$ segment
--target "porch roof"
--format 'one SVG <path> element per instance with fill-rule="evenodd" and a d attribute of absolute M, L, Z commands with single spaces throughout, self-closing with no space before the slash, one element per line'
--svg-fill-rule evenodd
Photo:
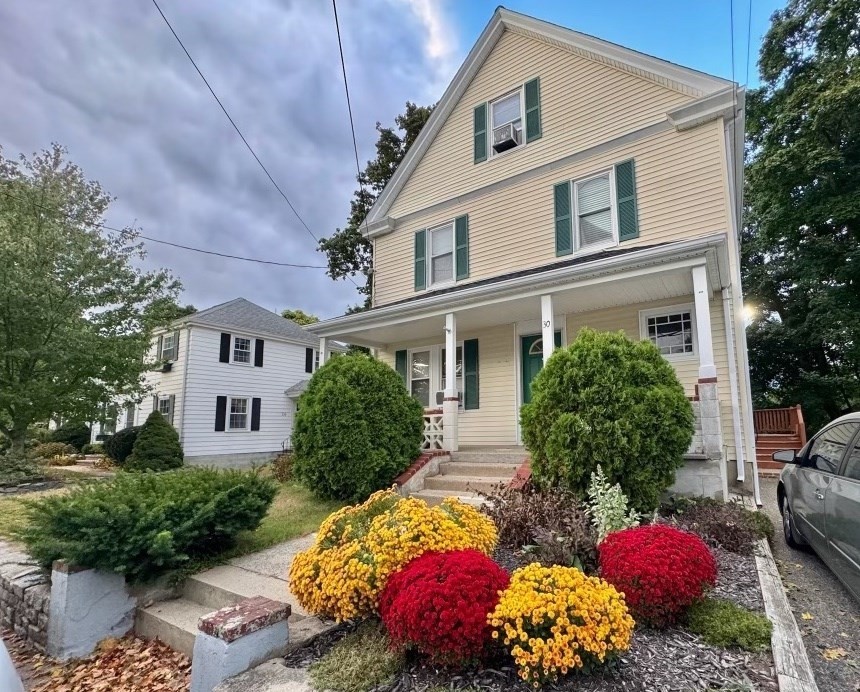
<path fill-rule="evenodd" d="M 705 264 L 712 291 L 730 284 L 726 247 L 727 235 L 722 233 L 693 239 L 593 254 L 485 279 L 458 286 L 422 294 L 361 312 L 342 316 L 307 326 L 307 330 L 321 337 L 332 338 L 371 347 L 384 347 L 388 344 L 441 335 L 445 313 L 456 312 L 461 332 L 538 318 L 540 314 L 540 295 L 552 294 L 556 314 L 567 314 L 692 294 L 691 267 Z"/>

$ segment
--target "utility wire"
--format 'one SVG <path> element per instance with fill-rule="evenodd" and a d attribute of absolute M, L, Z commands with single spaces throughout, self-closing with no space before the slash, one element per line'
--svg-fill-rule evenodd
<path fill-rule="evenodd" d="M 160 7 L 157 0 L 151 0 L 167 26 L 213 97 L 246 147 L 274 187 L 284 200 L 305 229 L 318 244 L 319 240 L 299 213 L 288 197 L 272 176 L 229 113 L 224 105 L 195 61 Z M 354 285 L 359 288 L 351 276 L 347 276 Z"/>
<path fill-rule="evenodd" d="M 240 256 L 189 246 L 168 241 L 144 235 L 134 230 L 139 238 L 152 242 L 190 251 L 226 258 L 261 264 L 298 268 L 326 269 L 326 265 L 315 265 L 288 263 Z M 129 233 L 128 229 L 124 230 L 113 227 L 106 224 L 82 221 L 87 226 L 121 234 Z M 23 198 L 1 190 L 0 193 L 23 202 Z M 25 200 L 42 209 L 51 211 L 46 207 L 30 200 Z"/>

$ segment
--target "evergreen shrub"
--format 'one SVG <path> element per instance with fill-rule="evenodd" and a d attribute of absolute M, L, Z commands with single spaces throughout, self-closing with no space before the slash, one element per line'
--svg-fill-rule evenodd
<path fill-rule="evenodd" d="M 103 442 L 105 453 L 121 467 L 122 467 L 132 452 L 134 444 L 141 429 L 141 426 L 134 426 L 119 431 L 107 439 Z"/>
<path fill-rule="evenodd" d="M 610 484 L 618 483 L 634 509 L 640 512 L 651 512 L 656 508 L 661 494 L 672 484 L 692 439 L 694 418 L 692 407 L 672 367 L 649 341 L 632 341 L 621 332 L 612 333 L 583 329 L 570 347 L 557 349 L 533 381 L 531 402 L 522 406 L 521 419 L 524 442 L 531 454 L 533 480 L 541 487 L 564 487 L 584 497 L 592 475 L 600 464 Z"/>
<path fill-rule="evenodd" d="M 293 471 L 299 480 L 322 498 L 356 502 L 364 501 L 375 491 L 389 487 L 397 476 L 407 468 L 418 455 L 423 434 L 423 408 L 407 391 L 400 376 L 386 364 L 362 354 L 335 356 L 314 374 L 299 402 L 293 435 L 294 451 Z"/>
<path fill-rule="evenodd" d="M 82 447 L 90 441 L 91 437 L 91 428 L 82 422 L 70 422 L 62 425 L 55 430 L 50 435 L 50 442 L 65 443 L 74 447 L 74 451 L 80 451 Z"/>
<path fill-rule="evenodd" d="M 130 471 L 164 471 L 181 467 L 185 461 L 177 430 L 157 411 L 153 411 L 148 417 L 134 443 L 132 453 L 125 461 L 124 469 Z"/>

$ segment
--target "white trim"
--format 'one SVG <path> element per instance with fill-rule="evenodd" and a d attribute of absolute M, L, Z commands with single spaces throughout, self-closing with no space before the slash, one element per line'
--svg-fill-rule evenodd
<path fill-rule="evenodd" d="M 183 374 L 181 390 L 180 417 L 178 431 L 180 444 L 184 443 L 185 415 L 185 407 L 187 389 L 188 375 L 190 368 L 190 359 L 192 335 L 192 325 L 186 325 L 186 331 L 185 350 L 186 356 Z"/>
<path fill-rule="evenodd" d="M 504 156 L 510 152 L 522 150 L 526 145 L 525 116 L 525 102 L 524 83 L 500 96 L 487 101 L 487 129 L 485 135 L 487 139 L 487 158 L 478 164 L 485 163 Z M 520 118 L 519 116 L 521 142 L 517 145 L 505 151 L 497 153 L 493 148 L 493 132 L 495 128 L 493 125 L 493 105 L 498 102 L 515 94 L 519 93 Z"/>
<path fill-rule="evenodd" d="M 737 467 L 737 482 L 745 482 L 745 465 L 744 442 L 741 432 L 740 405 L 740 398 L 738 385 L 734 330 L 731 318 L 731 288 L 722 288 L 723 316 L 725 327 L 727 345 L 732 345 L 732 352 L 727 355 L 731 401 L 733 432 L 735 440 L 735 451 Z"/>
<path fill-rule="evenodd" d="M 707 266 L 703 265 L 692 268 L 693 292 L 696 309 L 696 317 L 699 342 L 699 378 L 708 378 L 717 377 L 714 355 L 714 351 L 710 311 L 711 287 L 708 278 Z"/>
<path fill-rule="evenodd" d="M 171 415 L 170 398 L 171 395 L 167 394 L 158 394 L 157 397 L 156 409 L 169 423 Z M 161 402 L 167 402 L 167 411 L 166 413 L 161 410 Z"/>
<path fill-rule="evenodd" d="M 227 402 L 225 426 L 225 432 L 234 433 L 249 432 L 251 427 L 251 422 L 253 403 L 253 397 L 244 395 L 227 394 Z M 231 410 L 233 400 L 245 400 L 247 409 L 245 414 L 246 418 L 246 424 L 244 428 L 231 428 L 230 423 Z"/>
<path fill-rule="evenodd" d="M 693 96 L 701 96 L 725 89 L 731 82 L 562 27 L 499 7 L 495 12 L 443 94 L 420 134 L 375 202 L 367 216 L 368 225 L 374 224 L 385 217 L 399 194 L 505 30 L 513 30 L 537 36 L 562 45 L 576 53 Z"/>
<path fill-rule="evenodd" d="M 435 290 L 456 284 L 457 269 L 456 264 L 456 239 L 455 220 L 439 224 L 426 230 L 425 235 L 425 254 L 426 258 L 425 265 L 425 282 L 426 290 Z M 451 238 L 451 278 L 433 283 L 433 267 L 432 267 L 434 256 L 432 250 L 432 237 L 434 233 L 449 230 Z M 440 257 L 449 253 L 441 253 Z"/>
<path fill-rule="evenodd" d="M 665 359 L 671 362 L 696 361 L 699 353 L 698 334 L 695 303 L 686 303 L 639 310 L 639 320 L 640 340 L 651 341 L 647 328 L 647 318 L 652 317 L 665 316 L 673 313 L 684 312 L 689 312 L 691 317 L 691 328 L 693 341 L 691 353 L 675 354 L 662 354 Z"/>
<path fill-rule="evenodd" d="M 412 390 L 412 355 L 416 352 L 429 352 L 429 385 L 428 408 L 440 408 L 442 404 L 436 404 L 435 397 L 437 392 L 442 391 L 442 352 L 446 347 L 445 343 L 426 343 L 405 349 L 407 353 L 407 370 L 406 387 L 411 396 Z M 460 350 L 462 362 L 464 356 L 464 341 L 458 338 L 456 348 Z M 459 408 L 461 412 L 464 410 L 463 389 L 457 389 L 461 397 Z M 464 373 L 460 378 L 464 383 Z"/>
<path fill-rule="evenodd" d="M 617 214 L 617 197 L 615 179 L 615 165 L 608 169 L 577 179 L 571 180 L 571 186 L 573 221 L 572 225 L 573 231 L 573 256 L 580 256 L 599 252 L 619 245 L 619 234 Z M 612 239 L 603 244 L 589 246 L 583 250 L 579 245 L 580 223 L 578 187 L 586 182 L 608 176 L 610 199 L 610 204 L 609 208 L 611 224 Z"/>
<path fill-rule="evenodd" d="M 241 334 L 231 333 L 231 343 L 229 363 L 232 364 L 244 366 L 254 366 L 255 338 Z M 248 354 L 249 358 L 248 362 L 235 360 L 236 344 L 236 339 L 243 339 L 249 341 L 249 347 Z"/>

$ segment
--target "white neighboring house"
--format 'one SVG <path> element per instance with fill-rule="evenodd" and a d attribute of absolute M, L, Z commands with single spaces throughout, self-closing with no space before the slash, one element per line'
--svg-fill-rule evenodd
<path fill-rule="evenodd" d="M 296 402 L 319 361 L 319 339 L 300 326 L 243 298 L 233 300 L 179 319 L 169 329 L 156 333 L 149 356 L 163 365 L 146 376 L 151 397 L 139 405 L 121 406 L 115 421 L 93 424 L 93 441 L 101 440 L 119 429 L 142 424 L 151 411 L 158 410 L 177 428 L 188 464 L 226 466 L 245 466 L 267 460 L 290 445 Z"/>

